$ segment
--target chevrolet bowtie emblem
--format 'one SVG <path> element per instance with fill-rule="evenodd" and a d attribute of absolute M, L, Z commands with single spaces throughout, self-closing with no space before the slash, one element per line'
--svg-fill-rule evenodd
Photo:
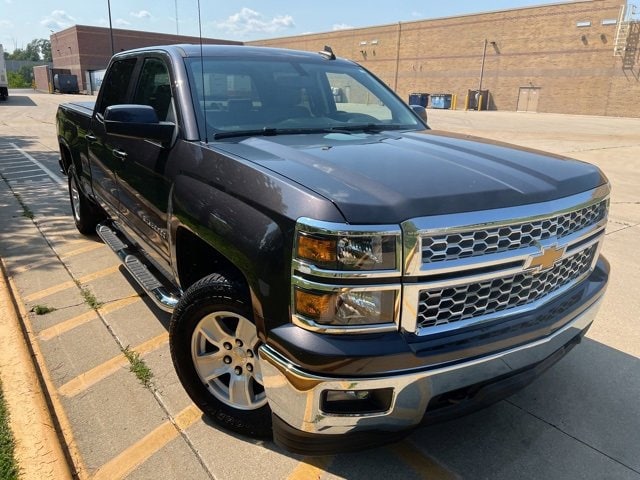
<path fill-rule="evenodd" d="M 531 270 L 543 271 L 551 269 L 563 256 L 567 246 L 559 247 L 557 245 L 553 245 L 546 248 L 540 247 L 541 253 L 529 257 L 528 265 L 526 265 L 526 269 Z"/>

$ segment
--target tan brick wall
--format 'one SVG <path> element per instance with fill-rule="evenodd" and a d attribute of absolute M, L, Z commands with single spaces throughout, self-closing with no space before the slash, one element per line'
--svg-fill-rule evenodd
<path fill-rule="evenodd" d="M 337 55 L 355 60 L 374 72 L 406 100 L 410 92 L 449 93 L 458 94 L 458 108 L 463 108 L 467 89 L 478 89 L 485 38 L 487 43 L 482 88 L 491 91 L 491 108 L 516 111 L 520 87 L 533 86 L 540 88 L 538 112 L 625 116 L 640 116 L 640 64 L 632 71 L 623 71 L 621 58 L 613 56 L 616 25 L 602 25 L 602 19 L 618 19 L 622 0 L 588 0 L 576 2 L 432 20 L 419 21 L 293 37 L 280 38 L 247 43 L 314 51 L 322 49 L 325 44 L 330 45 Z M 590 27 L 577 27 L 576 22 L 591 21 Z"/>

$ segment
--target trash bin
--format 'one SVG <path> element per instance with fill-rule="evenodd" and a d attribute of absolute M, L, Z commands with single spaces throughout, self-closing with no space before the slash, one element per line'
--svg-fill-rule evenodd
<path fill-rule="evenodd" d="M 427 107 L 429 97 L 429 93 L 411 93 L 409 96 L 409 102 L 408 100 L 409 105 L 421 105 L 419 106 Z"/>
<path fill-rule="evenodd" d="M 468 110 L 478 110 L 478 106 L 479 96 L 482 95 L 482 104 L 480 110 L 486 110 L 489 102 L 489 90 L 468 90 Z"/>
<path fill-rule="evenodd" d="M 452 102 L 452 94 L 430 94 L 431 102 L 431 108 L 440 109 L 450 109 Z"/>

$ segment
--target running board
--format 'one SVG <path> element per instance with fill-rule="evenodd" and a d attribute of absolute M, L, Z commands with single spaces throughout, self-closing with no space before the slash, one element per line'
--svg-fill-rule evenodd
<path fill-rule="evenodd" d="M 127 244 L 123 236 L 111 222 L 106 222 L 97 225 L 96 230 L 97 234 L 103 241 L 118 257 L 128 271 L 157 305 L 162 309 L 168 312 L 172 312 L 179 300 L 180 296 L 180 291 L 172 291 L 165 287 L 162 282 L 158 279 L 159 273 L 154 267 L 143 262 L 141 253 L 134 247 Z"/>

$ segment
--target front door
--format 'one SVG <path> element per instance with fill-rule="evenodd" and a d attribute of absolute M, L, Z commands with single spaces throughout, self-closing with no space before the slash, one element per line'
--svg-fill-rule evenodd
<path fill-rule="evenodd" d="M 147 252 L 165 262 L 169 261 L 169 236 L 167 218 L 171 184 L 164 172 L 171 149 L 169 145 L 162 145 L 154 141 L 137 139 L 120 139 L 124 156 L 116 169 L 120 210 L 120 214 L 127 227 L 133 231 L 155 250 Z M 152 106 L 156 112 L 159 121 L 169 121 L 175 123 L 176 117 L 168 66 L 160 56 L 144 58 L 136 88 L 131 103 Z"/>
<path fill-rule="evenodd" d="M 103 208 L 111 214 L 118 210 L 119 202 L 115 172 L 120 163 L 117 157 L 117 144 L 113 144 L 118 139 L 106 134 L 103 115 L 106 108 L 112 105 L 128 103 L 134 69 L 137 61 L 135 57 L 119 60 L 113 63 L 109 69 L 103 85 L 91 123 L 91 127 L 85 138 L 88 144 L 88 155 L 92 187 Z"/>

